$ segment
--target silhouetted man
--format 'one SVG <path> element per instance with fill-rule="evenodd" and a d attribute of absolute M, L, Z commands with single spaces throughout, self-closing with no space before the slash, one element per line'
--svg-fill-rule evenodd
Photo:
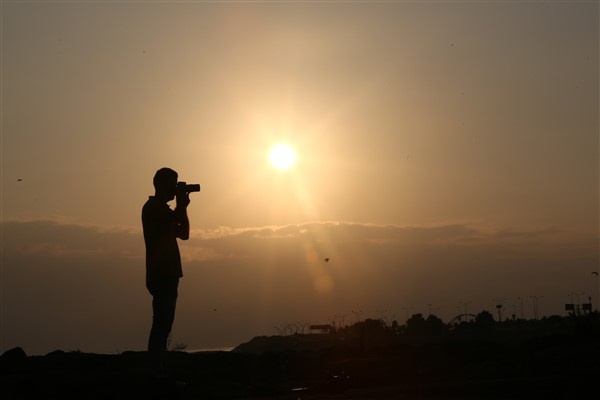
<path fill-rule="evenodd" d="M 187 207 L 190 201 L 187 193 L 177 194 L 177 183 L 178 175 L 174 170 L 167 168 L 162 168 L 156 172 L 153 180 L 155 195 L 149 197 L 142 210 L 142 220 L 144 237 L 146 249 L 146 286 L 153 298 L 152 303 L 153 314 L 152 325 L 148 343 L 148 352 L 152 354 L 154 360 L 160 363 L 160 368 L 164 368 L 164 355 L 167 349 L 167 343 L 174 319 L 178 292 L 179 279 L 183 276 L 182 267 L 177 239 L 188 240 L 190 228 L 187 213 Z M 167 203 L 177 197 L 175 210 L 171 209 Z"/>

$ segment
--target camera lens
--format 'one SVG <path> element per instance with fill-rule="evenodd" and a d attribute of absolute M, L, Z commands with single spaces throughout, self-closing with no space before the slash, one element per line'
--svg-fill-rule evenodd
<path fill-rule="evenodd" d="M 186 186 L 186 191 L 189 192 L 199 192 L 200 190 L 200 184 L 189 184 L 187 185 Z"/>

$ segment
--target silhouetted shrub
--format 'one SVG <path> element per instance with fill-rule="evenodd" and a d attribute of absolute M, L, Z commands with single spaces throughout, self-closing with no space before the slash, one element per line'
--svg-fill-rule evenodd
<path fill-rule="evenodd" d="M 486 310 L 482 311 L 476 315 L 475 319 L 475 323 L 480 327 L 490 326 L 494 324 L 495 322 L 492 314 Z"/>

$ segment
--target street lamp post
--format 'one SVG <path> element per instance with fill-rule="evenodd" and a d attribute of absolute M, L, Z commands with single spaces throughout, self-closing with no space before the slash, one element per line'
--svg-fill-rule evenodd
<path fill-rule="evenodd" d="M 496 303 L 496 307 L 498 311 L 498 321 L 501 322 L 502 322 L 502 307 L 503 309 L 502 301 L 506 299 L 503 298 L 501 299 L 494 299 L 492 300 Z"/>
<path fill-rule="evenodd" d="M 496 307 L 498 311 L 498 322 L 502 322 L 502 306 L 503 308 L 502 304 L 497 304 Z"/>
<path fill-rule="evenodd" d="M 535 296 L 529 296 L 532 298 L 533 302 L 534 319 L 537 320 L 538 318 L 539 312 L 538 303 L 538 299 L 540 299 L 544 297 L 542 296 L 537 296 L 533 295 Z"/>

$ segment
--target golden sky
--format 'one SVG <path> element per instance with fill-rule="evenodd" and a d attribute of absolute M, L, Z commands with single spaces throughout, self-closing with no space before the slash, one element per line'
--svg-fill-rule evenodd
<path fill-rule="evenodd" d="M 590 271 L 598 269 L 599 103 L 599 7 L 597 2 L 83 2 L 1 2 L 2 32 L 1 177 L 3 350 L 22 338 L 38 353 L 71 346 L 94 352 L 145 346 L 150 299 L 143 286 L 143 244 L 140 231 L 140 208 L 152 191 L 152 175 L 166 165 L 178 171 L 181 180 L 202 185 L 202 192 L 193 194 L 189 211 L 193 238 L 181 246 L 185 257 L 183 288 L 174 335 L 199 348 L 236 344 L 258 334 L 274 334 L 273 326 L 306 319 L 319 323 L 362 309 L 363 317 L 400 316 L 406 311 L 427 313 L 426 303 L 438 304 L 440 316 L 450 319 L 461 302 L 471 302 L 474 309 L 492 308 L 493 299 L 503 298 L 511 312 L 518 299 L 543 294 L 550 313 L 560 313 L 571 292 L 597 296 L 598 282 L 590 280 Z M 100 335 L 80 344 L 63 331 L 99 325 L 75 304 L 87 304 L 99 319 L 121 318 L 131 336 L 119 345 L 119 333 Z M 285 171 L 269 164 L 269 150 L 275 143 L 287 143 L 295 153 L 295 164 Z M 116 304 L 106 312 L 93 299 L 114 290 Z M 64 314 L 64 326 L 38 311 L 43 300 L 48 312 Z M 22 333 L 33 327 L 57 332 L 44 339 Z M 66 297 L 50 301 L 30 289 L 47 294 Z M 133 318 L 116 303 L 132 304 Z M 218 316 L 201 308 L 225 310 Z M 109 265 L 105 280 L 101 265 Z"/>

